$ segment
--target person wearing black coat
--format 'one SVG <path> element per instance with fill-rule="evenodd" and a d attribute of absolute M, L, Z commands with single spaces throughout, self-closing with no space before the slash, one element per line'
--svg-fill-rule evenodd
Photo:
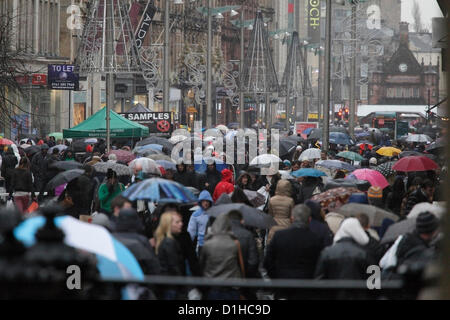
<path fill-rule="evenodd" d="M 427 202 L 432 203 L 433 195 L 435 191 L 435 189 L 434 185 L 432 181 L 428 179 L 425 179 L 421 185 L 421 187 L 416 190 L 412 193 L 410 195 L 407 200 L 407 202 L 405 208 L 405 215 L 408 215 L 409 213 L 416 204 L 423 202 Z"/>
<path fill-rule="evenodd" d="M 311 210 L 305 205 L 301 204 L 294 207 L 291 217 L 293 223 L 289 228 L 277 231 L 268 245 L 264 262 L 264 266 L 270 278 L 280 278 L 284 279 L 288 278 L 297 279 L 312 279 L 318 258 L 323 248 L 322 240 L 308 228 L 311 217 Z M 298 297 L 293 291 L 289 291 L 277 292 L 276 295 L 286 296 L 292 298 L 308 298 L 306 297 Z"/>
<path fill-rule="evenodd" d="M 11 192 L 12 183 L 11 185 L 12 174 L 15 168 L 18 163 L 18 161 L 15 155 L 11 146 L 10 145 L 7 149 L 6 153 L 3 154 L 2 158 L 1 169 L 0 169 L 2 177 L 5 179 L 5 188 L 7 193 Z"/>
<path fill-rule="evenodd" d="M 316 188 L 318 188 L 317 192 L 320 193 L 324 191 L 324 185 L 321 178 L 319 177 L 305 177 L 301 185 L 300 194 L 298 197 L 298 201 L 300 201 L 300 203 L 304 203 L 305 201 L 309 199 L 315 194 Z"/>
<path fill-rule="evenodd" d="M 216 186 L 221 180 L 221 174 L 216 168 L 215 162 L 207 165 L 207 169 L 205 173 L 205 182 L 203 186 L 202 184 L 202 190 L 206 190 L 212 195 L 214 192 Z"/>
<path fill-rule="evenodd" d="M 322 279 L 340 279 L 367 280 L 367 267 L 371 265 L 377 264 L 377 262 L 367 246 L 369 243 L 369 238 L 360 223 L 356 218 L 347 218 L 342 223 L 334 238 L 334 242 L 332 246 L 326 247 L 321 253 L 315 272 L 315 278 Z"/>
<path fill-rule="evenodd" d="M 143 226 L 135 210 L 130 208 L 120 210 L 119 214 L 115 222 L 115 230 L 113 234 L 116 238 L 130 250 L 137 260 L 142 269 L 143 273 L 146 275 L 157 275 L 161 273 L 161 267 L 158 259 L 155 254 L 153 249 L 150 244 L 147 237 L 142 234 L 143 230 Z"/>
<path fill-rule="evenodd" d="M 175 181 L 185 186 L 190 187 L 196 187 L 196 181 L 195 177 L 192 173 L 187 171 L 186 166 L 182 161 L 180 164 L 177 164 L 177 171 L 174 175 L 174 181 Z"/>
<path fill-rule="evenodd" d="M 41 200 L 43 195 L 47 180 L 47 175 L 48 167 L 50 159 L 50 155 L 48 153 L 49 146 L 45 144 L 41 144 L 41 152 L 37 152 L 33 157 L 31 163 L 31 170 L 33 174 L 34 178 L 35 190 L 39 192 L 39 200 Z"/>
<path fill-rule="evenodd" d="M 331 246 L 333 242 L 333 237 L 334 235 L 325 221 L 321 214 L 321 207 L 319 203 L 315 201 L 311 200 L 306 200 L 304 204 L 310 208 L 311 212 L 311 221 L 309 225 L 310 230 L 320 237 L 323 247 Z"/>
<path fill-rule="evenodd" d="M 30 198 L 30 193 L 33 200 L 34 198 L 34 188 L 32 179 L 32 175 L 30 169 L 30 164 L 28 158 L 24 157 L 21 159 L 18 167 L 14 169 L 11 178 L 11 184 L 10 197 L 14 192 L 14 201 L 19 211 L 23 213 L 28 207 Z"/>

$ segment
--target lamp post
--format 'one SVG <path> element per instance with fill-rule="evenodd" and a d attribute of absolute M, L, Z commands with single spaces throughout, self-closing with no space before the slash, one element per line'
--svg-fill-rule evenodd
<path fill-rule="evenodd" d="M 308 75 L 307 60 L 307 48 L 308 42 L 307 40 L 303 40 L 302 44 L 304 49 L 303 62 L 304 69 L 303 76 L 304 74 L 303 85 L 303 108 L 302 121 L 307 121 L 308 119 L 308 107 L 307 98 L 305 93 L 307 88 Z M 295 116 L 294 118 L 296 121 L 297 117 L 297 103 L 295 103 Z"/>
<path fill-rule="evenodd" d="M 325 40 L 325 73 L 324 77 L 325 79 L 324 92 L 325 90 L 324 99 L 324 123 L 323 136 L 322 143 L 323 143 L 322 147 L 324 151 L 329 151 L 329 134 L 330 94 L 330 75 L 331 41 L 331 34 L 332 0 L 326 0 L 326 17 Z"/>

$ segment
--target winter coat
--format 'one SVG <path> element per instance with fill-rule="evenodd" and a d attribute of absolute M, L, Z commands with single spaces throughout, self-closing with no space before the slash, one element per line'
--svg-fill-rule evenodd
<path fill-rule="evenodd" d="M 81 208 L 81 212 L 84 212 L 89 213 L 91 208 L 91 206 L 94 196 L 95 189 L 97 185 L 95 181 L 90 177 L 88 177 L 85 173 L 77 178 L 77 189 L 82 190 L 79 203 L 77 205 Z"/>
<path fill-rule="evenodd" d="M 427 202 L 431 203 L 426 195 L 423 193 L 422 188 L 419 188 L 416 190 L 408 197 L 405 209 L 405 215 L 408 215 L 409 213 L 416 204 L 423 202 Z"/>
<path fill-rule="evenodd" d="M 180 171 L 177 166 L 177 172 L 175 172 L 174 177 L 174 181 L 175 181 L 183 185 L 188 187 L 192 187 L 196 188 L 196 177 L 192 173 L 187 171 L 185 166 L 184 171 Z"/>
<path fill-rule="evenodd" d="M 234 186 L 232 182 L 232 171 L 228 169 L 224 169 L 221 174 L 222 175 L 222 179 L 217 185 L 215 189 L 213 194 L 213 198 L 214 202 L 224 193 L 231 194 L 234 190 Z"/>
<path fill-rule="evenodd" d="M 258 253 L 255 239 L 252 233 L 244 227 L 243 228 L 242 224 L 237 220 L 232 219 L 231 222 L 231 230 L 238 240 L 240 244 L 245 267 L 246 277 L 257 277 L 258 271 L 259 261 L 259 257 Z"/>
<path fill-rule="evenodd" d="M 311 221 L 309 225 L 310 230 L 318 236 L 321 240 L 323 247 L 326 247 L 332 245 L 333 241 L 333 233 L 326 222 L 321 222 L 317 220 L 313 219 L 311 219 Z"/>
<path fill-rule="evenodd" d="M 34 190 L 32 176 L 30 170 L 18 168 L 15 168 L 11 176 L 11 192 L 21 191 L 26 192 L 33 192 Z"/>
<path fill-rule="evenodd" d="M 302 184 L 300 192 L 300 196 L 299 199 L 300 203 L 302 203 L 307 200 L 311 198 L 314 195 L 320 193 L 324 190 L 324 186 L 321 179 L 319 178 L 306 177 Z"/>
<path fill-rule="evenodd" d="M 160 263 L 161 269 L 161 275 L 183 276 L 185 273 L 185 263 L 181 248 L 176 239 L 165 237 L 161 242 L 158 251 L 157 255 Z"/>
<path fill-rule="evenodd" d="M 1 167 L 0 171 L 2 176 L 5 180 L 6 191 L 9 192 L 11 191 L 11 185 L 12 175 L 15 168 L 18 162 L 16 157 L 11 147 L 10 146 L 7 150 L 6 154 L 3 155 L 2 160 Z"/>
<path fill-rule="evenodd" d="M 112 212 L 111 203 L 114 198 L 118 195 L 125 190 L 125 188 L 123 184 L 119 183 L 115 186 L 111 194 L 110 192 L 107 183 L 102 183 L 99 188 L 98 191 L 98 197 L 100 204 L 100 208 L 104 210 L 109 213 L 111 213 Z"/>
<path fill-rule="evenodd" d="M 416 229 L 414 232 L 406 234 L 399 243 L 396 256 L 397 256 L 397 266 L 399 266 L 407 260 L 414 258 L 412 257 L 420 256 L 421 253 L 429 249 L 430 245 L 425 242 L 419 235 Z"/>
<path fill-rule="evenodd" d="M 253 190 L 252 186 L 251 177 L 248 173 L 244 171 L 244 172 L 240 174 L 239 178 L 237 179 L 236 183 L 237 187 L 238 185 L 241 189 L 246 190 L 244 189 Z M 244 176 L 246 176 L 248 180 L 247 184 L 245 186 L 242 182 L 242 180 Z"/>
<path fill-rule="evenodd" d="M 205 182 L 207 182 L 209 186 L 205 188 L 210 194 L 213 194 L 216 186 L 221 180 L 221 174 L 215 167 L 214 170 L 210 171 L 207 170 L 205 173 Z"/>
<path fill-rule="evenodd" d="M 154 252 L 154 250 L 150 245 L 148 239 L 142 233 L 143 227 L 137 215 L 138 214 L 125 214 L 123 210 L 116 219 L 115 228 L 115 232 L 113 232 L 113 236 L 115 237 L 130 250 L 137 260 L 142 269 L 143 273 L 149 275 L 155 275 L 160 274 L 161 270 L 159 261 Z"/>
<path fill-rule="evenodd" d="M 242 276 L 239 262 L 238 242 L 235 236 L 231 232 L 231 226 L 229 218 L 227 215 L 219 215 L 214 222 L 211 228 L 211 232 L 205 238 L 205 242 L 200 254 L 200 264 L 202 268 L 204 277 L 215 278 L 239 278 Z"/>
<path fill-rule="evenodd" d="M 291 197 L 291 185 L 289 181 L 284 179 L 279 181 L 276 188 L 275 195 L 269 200 L 268 209 L 268 213 L 272 216 L 277 223 L 277 225 L 271 228 L 269 232 L 267 241 L 270 242 L 272 238 L 274 233 L 279 230 L 289 227 L 291 224 L 290 218 L 292 210 L 295 205 L 294 201 Z"/>
<path fill-rule="evenodd" d="M 191 216 L 189 221 L 187 230 L 191 236 L 192 242 L 197 237 L 197 243 L 198 247 L 203 247 L 204 238 L 209 218 L 204 209 L 200 205 L 201 201 L 205 200 L 209 201 L 212 206 L 213 201 L 210 194 L 207 190 L 203 190 L 199 196 L 198 201 L 200 208 L 195 211 Z"/>
<path fill-rule="evenodd" d="M 269 193 L 270 197 L 273 197 L 275 195 L 276 191 L 276 187 L 278 183 L 279 180 L 281 180 L 281 175 L 277 173 L 278 174 L 273 175 L 271 179 L 271 181 L 269 184 L 269 179 L 268 181 L 267 176 L 261 176 L 258 182 L 258 185 L 263 186 L 265 187 L 268 183 L 270 186 Z"/>
<path fill-rule="evenodd" d="M 48 154 L 44 156 L 40 151 L 33 156 L 31 163 L 31 169 L 34 176 L 36 180 L 45 181 L 47 169 L 48 169 L 48 163 L 50 160 L 50 155 L 48 155 Z"/>
<path fill-rule="evenodd" d="M 313 277 L 316 264 L 323 246 L 319 237 L 312 232 L 308 227 L 294 223 L 292 226 L 284 230 L 281 230 L 275 233 L 272 240 L 268 246 L 264 262 L 264 266 L 271 278 L 285 278 L 310 279 Z"/>
<path fill-rule="evenodd" d="M 359 221 L 355 218 L 346 218 L 342 223 L 334 238 L 334 245 L 327 247 L 322 251 L 315 273 L 315 278 L 328 279 L 367 279 L 367 275 L 366 271 L 368 266 L 377 263 L 367 246 L 369 243 L 369 237 L 362 227 Z"/>
<path fill-rule="evenodd" d="M 196 254 L 194 245 L 192 241 L 188 232 L 182 231 L 180 234 L 174 235 L 174 237 L 178 244 L 181 250 L 182 256 L 185 263 L 185 267 L 183 270 L 183 275 L 188 275 L 186 268 L 186 262 L 188 267 L 189 273 L 194 276 L 202 276 L 202 274 L 198 259 Z"/>

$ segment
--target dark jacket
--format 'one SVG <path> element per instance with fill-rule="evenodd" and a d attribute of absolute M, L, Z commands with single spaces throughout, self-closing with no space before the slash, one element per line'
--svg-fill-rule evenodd
<path fill-rule="evenodd" d="M 430 248 L 430 247 L 419 235 L 417 231 L 406 234 L 403 238 L 398 245 L 397 254 L 397 266 L 399 266 L 407 260 L 411 259 L 415 256 L 419 256 L 423 252 Z"/>
<path fill-rule="evenodd" d="M 174 237 L 177 242 L 182 255 L 185 266 L 186 262 L 189 268 L 189 272 L 194 276 L 201 276 L 202 274 L 198 259 L 196 254 L 194 245 L 188 232 L 184 231 L 179 234 L 175 235 Z M 184 266 L 183 271 L 183 275 L 189 275 L 186 273 L 186 269 Z"/>
<path fill-rule="evenodd" d="M 86 212 L 89 213 L 90 211 L 92 202 L 94 197 L 95 187 L 97 186 L 95 181 L 90 177 L 88 177 L 85 173 L 77 178 L 77 183 L 79 190 L 83 190 L 82 195 L 80 198 L 80 202 L 78 205 L 82 208 L 82 212 Z"/>
<path fill-rule="evenodd" d="M 15 168 L 11 176 L 11 192 L 21 191 L 28 192 L 33 192 L 34 190 L 33 186 L 32 177 L 30 170 L 18 168 Z"/>
<path fill-rule="evenodd" d="M 179 171 L 177 166 L 177 171 L 174 175 L 174 181 L 175 181 L 185 186 L 194 187 L 194 188 L 197 187 L 196 184 L 196 178 L 194 174 L 186 170 L 186 166 L 184 169 L 184 171 Z"/>
<path fill-rule="evenodd" d="M 317 220 L 313 219 L 312 219 L 309 226 L 310 230 L 318 236 L 321 240 L 323 247 L 326 247 L 332 245 L 333 241 L 333 233 L 326 222 L 321 222 Z"/>
<path fill-rule="evenodd" d="M 321 241 L 318 236 L 313 233 L 307 226 L 300 226 L 295 223 L 287 229 L 276 232 L 267 249 L 266 256 L 264 262 L 264 266 L 271 278 L 286 278 L 309 279 L 313 277 L 318 257 L 323 247 Z"/>
<path fill-rule="evenodd" d="M 16 156 L 15 156 L 11 147 L 8 147 L 7 152 L 2 157 L 1 170 L 1 174 L 4 179 L 5 179 L 6 191 L 9 192 L 11 191 L 11 181 L 13 172 L 15 167 L 18 163 Z"/>
<path fill-rule="evenodd" d="M 162 240 L 158 249 L 158 258 L 160 263 L 162 275 L 183 276 L 185 273 L 185 264 L 182 252 L 177 240 L 167 237 Z"/>
<path fill-rule="evenodd" d="M 367 249 L 359 245 L 351 238 L 343 238 L 329 247 L 326 247 L 322 252 L 319 259 L 315 273 L 315 277 L 321 279 L 343 279 L 366 280 L 367 276 L 366 270 L 369 265 L 378 264 Z"/>
<path fill-rule="evenodd" d="M 245 269 L 246 277 L 256 277 L 258 273 L 259 258 L 255 239 L 250 231 L 244 228 L 241 223 L 237 220 L 231 220 L 231 231 L 236 237 L 240 243 L 244 264 Z"/>
<path fill-rule="evenodd" d="M 405 209 L 405 215 L 409 215 L 408 214 L 416 204 L 423 202 L 430 202 L 426 195 L 423 193 L 422 188 L 419 188 L 416 190 L 408 197 Z"/>
<path fill-rule="evenodd" d="M 273 197 L 275 194 L 277 184 L 280 179 L 281 181 L 281 176 L 278 172 L 277 174 L 273 176 L 271 181 L 269 193 L 270 197 Z M 265 186 L 270 183 L 269 182 L 266 176 L 261 176 L 257 184 L 261 186 Z"/>
<path fill-rule="evenodd" d="M 160 274 L 161 270 L 160 264 L 148 240 L 142 233 L 143 227 L 136 213 L 133 215 L 131 209 L 129 214 L 125 211 L 121 211 L 118 218 L 116 219 L 114 236 L 132 252 L 140 265 L 144 274 L 153 275 Z"/>
<path fill-rule="evenodd" d="M 324 191 L 324 186 L 321 179 L 320 178 L 306 177 L 301 186 L 299 199 L 297 200 L 301 203 L 311 198 L 316 188 L 319 188 L 320 192 Z"/>
<path fill-rule="evenodd" d="M 205 182 L 207 182 L 209 186 L 205 188 L 211 195 L 214 193 L 215 188 L 217 185 L 221 180 L 221 174 L 215 167 L 214 169 L 210 171 L 207 169 L 205 173 Z"/>
<path fill-rule="evenodd" d="M 46 174 L 48 169 L 48 164 L 50 159 L 50 155 L 49 154 L 43 155 L 40 151 L 33 156 L 31 163 L 31 169 L 34 176 L 35 180 L 38 180 L 44 182 L 46 178 Z"/>

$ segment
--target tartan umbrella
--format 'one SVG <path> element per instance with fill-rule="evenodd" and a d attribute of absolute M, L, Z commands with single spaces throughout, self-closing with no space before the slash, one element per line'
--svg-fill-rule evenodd
<path fill-rule="evenodd" d="M 391 161 L 379 165 L 373 170 L 375 170 L 379 172 L 384 176 L 387 177 L 393 174 L 395 174 L 395 171 L 392 169 L 393 165 L 397 162 L 393 161 Z"/>

